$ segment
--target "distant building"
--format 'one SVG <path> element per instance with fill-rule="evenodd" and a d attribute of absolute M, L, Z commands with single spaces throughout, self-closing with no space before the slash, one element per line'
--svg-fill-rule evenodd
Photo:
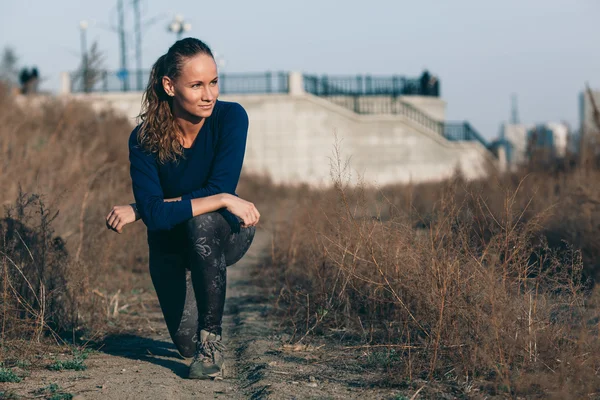
<path fill-rule="evenodd" d="M 525 163 L 527 159 L 528 130 L 533 126 L 522 124 L 512 124 L 506 123 L 501 126 L 499 138 L 506 148 L 506 152 L 507 162 L 509 166 L 518 165 Z"/>
<path fill-rule="evenodd" d="M 506 155 L 506 161 L 509 168 L 513 169 L 528 162 L 531 158 L 533 154 L 538 154 L 543 153 L 554 159 L 562 159 L 568 154 L 570 143 L 571 131 L 568 125 L 564 123 L 550 122 L 539 124 L 512 124 L 506 123 L 501 126 L 499 138 L 493 144 L 494 148 L 502 147 Z"/>
<path fill-rule="evenodd" d="M 547 123 L 537 125 L 529 129 L 527 133 L 528 144 L 527 147 L 527 159 L 531 160 L 534 156 L 538 162 L 550 162 L 556 160 L 564 159 L 567 154 L 570 132 L 569 128 L 566 124 L 560 123 Z"/>

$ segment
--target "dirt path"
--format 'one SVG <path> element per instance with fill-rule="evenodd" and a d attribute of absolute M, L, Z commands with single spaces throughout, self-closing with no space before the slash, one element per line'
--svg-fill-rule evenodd
<path fill-rule="evenodd" d="M 83 371 L 51 371 L 44 369 L 33 370 L 30 375 L 20 383 L 6 384 L 6 389 L 27 398 L 45 398 L 34 391 L 52 384 L 58 384 L 64 392 L 73 394 L 78 399 L 188 399 L 197 398 L 250 399 L 283 398 L 287 399 L 320 398 L 340 399 L 361 398 L 401 399 L 400 394 L 407 391 L 391 388 L 379 389 L 364 382 L 378 380 L 377 376 L 368 377 L 364 370 L 352 368 L 352 362 L 345 361 L 343 371 L 327 365 L 326 360 L 340 356 L 317 346 L 288 345 L 276 333 L 275 322 L 264 315 L 270 304 L 249 282 L 249 271 L 259 263 L 261 255 L 270 246 L 270 234 L 259 230 L 254 243 L 245 258 L 228 270 L 228 296 L 223 324 L 228 364 L 225 379 L 220 381 L 199 381 L 186 379 L 187 367 L 190 361 L 179 356 L 171 342 L 155 296 L 150 292 L 144 294 L 144 312 L 124 317 L 129 324 L 137 329 L 130 329 L 132 333 L 109 336 L 100 350 L 92 353 L 85 362 L 87 369 Z"/>

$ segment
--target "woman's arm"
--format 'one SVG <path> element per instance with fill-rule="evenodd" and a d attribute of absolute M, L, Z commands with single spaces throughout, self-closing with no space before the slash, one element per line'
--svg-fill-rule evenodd
<path fill-rule="evenodd" d="M 136 222 L 142 218 L 137 208 L 136 203 L 132 203 L 128 205 L 118 205 L 113 207 L 107 216 L 106 219 L 107 228 L 112 229 L 120 233 L 121 233 L 123 227 L 130 223 Z M 171 199 L 164 199 L 165 202 L 169 202 L 181 200 L 181 198 L 175 198 Z"/>
<path fill-rule="evenodd" d="M 260 213 L 252 203 L 228 194 L 220 194 L 191 200 L 192 211 L 192 215 L 195 216 L 225 208 L 233 214 L 238 216 L 243 220 L 244 226 L 253 226 L 257 224 L 260 217 Z M 141 218 L 138 211 L 135 203 L 123 206 L 115 206 L 111 211 L 106 218 L 108 228 L 121 234 L 125 225 L 135 222 Z M 164 199 L 165 202 L 181 201 L 180 197 L 173 199 Z"/>
<path fill-rule="evenodd" d="M 142 218 L 138 211 L 136 203 L 131 203 L 129 206 L 131 207 L 134 213 L 134 217 L 135 217 L 133 222 L 137 221 Z M 177 197 L 179 198 L 164 199 L 164 202 L 170 202 L 177 201 L 181 200 L 181 197 Z"/>

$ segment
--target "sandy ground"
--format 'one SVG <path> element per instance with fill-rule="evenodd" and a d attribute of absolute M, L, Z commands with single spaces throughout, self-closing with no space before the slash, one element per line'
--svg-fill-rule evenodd
<path fill-rule="evenodd" d="M 137 329 L 128 333 L 108 336 L 99 351 L 93 352 L 85 362 L 87 369 L 83 371 L 50 371 L 46 369 L 35 369 L 20 383 L 3 384 L 2 390 L 8 390 L 26 398 L 44 398 L 44 395 L 35 394 L 35 390 L 53 384 L 58 384 L 64 392 L 73 394 L 78 399 L 203 399 L 212 398 L 235 399 L 348 399 L 358 398 L 395 399 L 411 399 L 418 389 L 419 383 L 411 387 L 397 387 L 386 385 L 384 376 L 353 367 L 352 358 L 344 358 L 344 352 L 313 343 L 306 345 L 286 342 L 278 333 L 277 322 L 268 317 L 266 312 L 272 305 L 249 281 L 250 268 L 260 267 L 261 254 L 270 247 L 270 234 L 259 229 L 255 240 L 247 255 L 237 264 L 228 269 L 228 296 L 223 324 L 228 364 L 225 379 L 218 381 L 200 381 L 186 379 L 189 362 L 178 354 L 171 342 L 155 297 L 149 291 L 146 295 L 144 312 L 134 318 L 126 316 Z M 417 398 L 441 398 L 428 396 L 422 390 Z"/>

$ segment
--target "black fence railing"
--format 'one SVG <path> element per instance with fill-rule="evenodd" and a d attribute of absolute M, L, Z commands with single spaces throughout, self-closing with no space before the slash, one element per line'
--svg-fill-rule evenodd
<path fill-rule="evenodd" d="M 132 70 L 125 74 L 121 74 L 111 71 L 98 71 L 91 73 L 85 84 L 80 75 L 72 74 L 71 79 L 72 84 L 71 92 L 116 92 L 145 91 L 149 78 L 149 71 L 145 70 L 140 71 L 136 70 Z M 219 88 L 221 94 L 252 94 L 275 93 L 288 93 L 288 74 L 284 72 L 266 72 L 264 73 L 232 74 L 224 73 L 219 75 Z"/>
<path fill-rule="evenodd" d="M 140 71 L 136 70 L 130 70 L 127 74 L 123 74 L 113 71 L 90 71 L 87 79 L 84 80 L 81 73 L 75 73 L 71 74 L 71 92 L 120 92 L 141 91 L 145 90 L 147 84 L 149 79 L 149 71 L 145 70 Z"/>
<path fill-rule="evenodd" d="M 285 72 L 267 72 L 265 73 L 243 74 L 220 74 L 219 79 L 219 86 L 221 94 L 258 94 L 281 93 L 286 93 L 289 91 L 288 84 L 288 74 Z"/>
<path fill-rule="evenodd" d="M 441 135 L 443 134 L 443 124 L 410 104 L 395 98 L 389 97 L 351 96 L 337 95 L 339 96 L 324 96 L 328 101 L 353 111 L 358 114 L 382 114 L 403 115 L 408 119 Z"/>
<path fill-rule="evenodd" d="M 368 75 L 350 76 L 317 76 L 304 74 L 303 78 L 305 91 L 318 96 L 389 96 L 394 97 L 406 95 L 440 96 L 439 80 L 431 76 L 423 76 L 419 78 L 408 78 L 401 76 L 372 76 Z M 75 73 L 71 75 L 72 92 L 116 92 L 141 91 L 145 90 L 148 83 L 149 75 L 149 70 L 130 70 L 126 73 L 114 71 L 97 71 L 88 71 L 87 79 L 82 79 L 82 74 Z M 240 74 L 236 73 L 223 73 L 219 76 L 221 93 L 232 94 L 288 93 L 288 72 L 265 72 Z"/>
<path fill-rule="evenodd" d="M 444 130 L 443 134 L 446 139 L 453 141 L 477 141 L 484 145 L 487 149 L 488 145 L 486 140 L 467 122 L 458 122 L 454 123 L 444 123 Z"/>
<path fill-rule="evenodd" d="M 478 141 L 487 148 L 489 143 L 467 122 L 441 122 L 432 118 L 427 114 L 408 103 L 401 100 L 388 97 L 348 96 L 339 95 L 337 96 L 324 96 L 328 101 L 353 111 L 358 114 L 384 114 L 401 115 L 414 122 L 433 131 L 451 141 Z"/>
<path fill-rule="evenodd" d="M 418 95 L 439 97 L 439 81 L 435 77 L 427 76 L 411 79 L 400 76 L 380 77 L 368 76 L 358 76 L 352 77 L 303 75 L 304 89 L 308 93 L 325 98 L 333 103 L 351 110 L 359 114 L 384 114 L 403 115 L 408 119 L 452 141 L 478 141 L 488 148 L 486 140 L 467 122 L 445 123 L 436 120 L 417 108 L 399 98 L 404 95 Z M 229 73 L 219 74 L 219 86 L 221 94 L 252 94 L 289 93 L 288 72 L 266 72 L 245 74 Z M 83 79 L 75 73 L 71 75 L 71 92 L 98 92 L 141 91 L 145 90 L 149 77 L 149 71 L 130 70 L 126 75 L 108 71 L 95 71 L 89 74 L 85 85 Z"/>
<path fill-rule="evenodd" d="M 418 95 L 440 97 L 440 86 L 439 81 L 436 77 L 427 76 L 419 78 L 408 78 L 401 76 L 387 76 L 387 77 L 364 75 L 352 76 L 326 76 L 304 75 L 303 78 L 305 91 L 318 96 L 345 95 L 356 96 L 387 96 Z"/>

